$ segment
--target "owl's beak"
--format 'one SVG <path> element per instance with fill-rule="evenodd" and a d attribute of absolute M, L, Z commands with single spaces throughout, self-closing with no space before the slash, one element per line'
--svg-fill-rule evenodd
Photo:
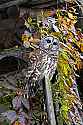
<path fill-rule="evenodd" d="M 49 48 L 52 48 L 52 45 L 50 43 Z"/>

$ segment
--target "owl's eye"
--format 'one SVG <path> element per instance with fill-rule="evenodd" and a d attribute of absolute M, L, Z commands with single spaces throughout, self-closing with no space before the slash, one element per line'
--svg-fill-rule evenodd
<path fill-rule="evenodd" d="M 51 39 L 50 41 L 48 38 L 47 43 L 51 43 Z"/>
<path fill-rule="evenodd" d="M 57 42 L 54 42 L 53 45 L 57 45 Z"/>

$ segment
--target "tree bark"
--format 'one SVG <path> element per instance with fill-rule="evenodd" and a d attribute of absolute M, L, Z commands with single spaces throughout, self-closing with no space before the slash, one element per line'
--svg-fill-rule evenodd
<path fill-rule="evenodd" d="M 50 125 L 56 125 L 55 115 L 54 110 L 53 101 L 52 96 L 52 92 L 50 82 L 47 75 L 45 75 L 45 87 L 46 95 L 47 109 L 49 119 Z"/>
<path fill-rule="evenodd" d="M 0 9 L 8 7 L 15 5 L 17 5 L 23 3 L 28 2 L 28 0 L 16 0 L 8 2 L 7 2 L 0 5 Z"/>

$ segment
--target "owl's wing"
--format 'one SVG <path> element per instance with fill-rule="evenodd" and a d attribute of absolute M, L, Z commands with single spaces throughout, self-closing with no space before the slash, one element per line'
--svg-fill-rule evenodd
<path fill-rule="evenodd" d="M 45 59 L 46 55 L 46 54 L 41 52 L 41 50 L 37 49 L 35 50 L 34 50 L 32 54 L 28 55 L 27 60 L 28 58 L 28 67 L 27 68 L 23 70 L 23 73 L 26 75 L 27 79 L 27 83 L 28 85 L 27 86 L 29 87 L 29 91 L 32 91 L 30 92 L 32 96 L 33 94 L 31 93 L 35 93 L 33 91 L 35 88 L 36 86 L 36 91 L 39 87 L 40 89 L 41 83 L 41 78 L 42 80 L 44 76 L 44 72 L 46 68 L 47 64 L 46 65 L 46 60 L 43 60 L 43 56 Z"/>
<path fill-rule="evenodd" d="M 28 67 L 22 71 L 24 72 L 24 73 L 28 79 L 28 80 L 32 79 L 31 80 L 35 82 L 35 81 L 40 80 L 45 76 L 46 73 L 51 80 L 53 76 L 53 75 L 55 72 L 57 65 L 57 60 L 58 60 L 57 56 L 53 55 L 49 55 L 51 54 L 44 52 L 46 51 L 39 49 L 37 49 L 35 50 L 29 54 L 26 58 L 29 60 L 27 60 L 28 64 Z"/>
<path fill-rule="evenodd" d="M 27 81 L 26 90 L 28 86 L 29 90 L 29 94 L 30 92 L 32 96 L 34 94 L 34 90 L 35 88 L 35 92 L 40 88 L 42 84 L 41 81 L 44 77 L 46 74 L 47 76 L 49 79 L 49 80 L 52 79 L 53 76 L 55 72 L 56 68 L 57 61 L 57 57 L 54 56 L 49 54 L 50 53 L 47 53 L 43 50 L 41 48 L 37 49 L 36 49 L 32 52 L 25 58 L 27 58 L 28 66 L 26 69 L 23 69 L 23 75 L 24 73 L 27 79 Z"/>

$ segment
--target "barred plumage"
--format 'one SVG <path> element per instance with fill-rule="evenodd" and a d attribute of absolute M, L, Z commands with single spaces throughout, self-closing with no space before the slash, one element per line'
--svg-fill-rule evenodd
<path fill-rule="evenodd" d="M 54 74 L 56 69 L 57 59 L 59 48 L 59 43 L 58 39 L 51 36 L 47 36 L 47 37 L 41 39 L 41 40 L 38 46 L 40 47 L 36 49 L 35 49 L 30 56 L 30 57 L 31 58 L 27 57 L 29 60 L 29 64 L 27 65 L 29 65 L 26 71 L 27 76 L 28 78 L 28 82 L 29 86 L 31 86 L 30 88 L 32 88 L 32 86 L 37 86 L 39 87 L 38 82 L 35 81 L 39 81 L 44 78 L 45 74 L 47 74 L 50 80 L 51 78 L 52 80 L 53 74 Z"/>

